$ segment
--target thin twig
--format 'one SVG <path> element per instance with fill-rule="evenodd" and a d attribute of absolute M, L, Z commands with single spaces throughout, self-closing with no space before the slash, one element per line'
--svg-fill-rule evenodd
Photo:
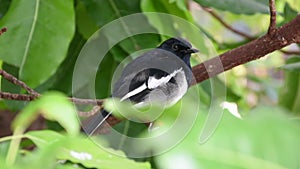
<path fill-rule="evenodd" d="M 94 106 L 91 110 L 86 112 L 80 111 L 78 111 L 78 115 L 81 117 L 89 117 L 94 115 L 100 111 L 103 107 L 101 104 L 101 106 L 95 105 L 97 106 Z"/>
<path fill-rule="evenodd" d="M 221 17 L 210 8 L 206 7 L 202 7 L 203 11 L 204 10 L 210 14 L 216 19 L 225 27 L 229 30 L 245 38 L 250 40 L 254 40 L 256 38 L 252 36 L 238 30 L 234 28 L 230 25 L 225 22 Z"/>
<path fill-rule="evenodd" d="M 270 23 L 268 31 L 269 36 L 270 35 L 274 35 L 277 29 L 276 28 L 276 13 L 275 0 L 269 0 L 270 17 Z"/>
<path fill-rule="evenodd" d="M 11 100 L 26 101 L 31 101 L 39 97 L 39 96 L 32 95 L 28 94 L 18 94 L 7 92 L 0 92 L 0 98 L 3 99 Z M 101 99 L 90 99 L 72 98 L 68 98 L 71 102 L 79 104 L 83 104 L 88 105 L 88 104 L 101 105 L 103 104 L 103 100 Z"/>
<path fill-rule="evenodd" d="M 41 94 L 37 92 L 28 86 L 22 81 L 18 79 L 14 76 L 10 74 L 5 71 L 0 69 L 0 75 L 5 79 L 12 83 L 21 87 L 25 89 L 29 94 L 16 94 L 4 92 L 0 92 L 0 98 L 12 100 L 16 100 L 25 101 L 33 100 L 41 96 Z M 103 104 L 103 100 L 99 99 L 85 99 L 77 98 L 71 97 L 73 98 L 69 98 L 69 100 L 75 103 L 80 104 L 90 104 L 101 105 Z"/>
<path fill-rule="evenodd" d="M 6 79 L 12 83 L 21 87 L 24 89 L 30 94 L 36 97 L 39 97 L 40 95 L 40 94 L 28 86 L 22 81 L 18 79 L 12 75 L 3 70 L 0 69 L 0 75 L 2 75 L 2 77 Z"/>
<path fill-rule="evenodd" d="M 0 98 L 8 100 L 12 100 L 25 101 L 31 101 L 37 98 L 36 96 L 27 94 L 15 94 L 7 92 L 0 92 Z"/>
<path fill-rule="evenodd" d="M 71 97 L 73 98 L 69 98 L 69 100 L 75 103 L 80 104 L 91 104 L 98 105 L 102 105 L 104 100 L 102 99 L 86 99 Z"/>

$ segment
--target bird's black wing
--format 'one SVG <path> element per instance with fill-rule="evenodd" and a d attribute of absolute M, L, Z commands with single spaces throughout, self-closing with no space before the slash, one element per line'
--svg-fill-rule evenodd
<path fill-rule="evenodd" d="M 151 91 L 151 88 L 146 89 L 143 85 L 147 85 L 147 80 L 148 82 L 149 77 L 155 77 L 155 79 L 159 79 L 167 76 L 176 70 L 183 68 L 186 72 L 190 71 L 187 65 L 180 59 L 169 52 L 159 49 L 155 49 L 145 53 L 139 57 L 132 61 L 132 62 L 125 66 L 120 77 L 114 84 L 112 92 L 112 97 L 116 97 L 121 99 L 125 97 L 124 96 L 133 91 L 138 92 L 139 90 L 134 89 L 140 89 L 141 91 L 145 90 L 143 94 L 137 95 L 134 97 L 130 97 L 131 101 L 138 102 L 143 99 L 143 96 Z M 173 83 L 174 79 L 172 78 L 168 80 Z"/>
<path fill-rule="evenodd" d="M 151 91 L 154 88 L 149 88 L 148 83 L 150 78 L 160 79 L 169 75 L 170 74 L 166 72 L 158 69 L 150 68 L 151 69 L 146 69 L 136 74 L 130 81 L 131 82 L 123 82 L 125 85 L 125 83 L 129 83 L 129 89 L 127 93 L 123 96 L 122 95 L 123 100 L 127 100 L 127 99 L 133 102 L 138 103 L 143 101 Z M 168 81 L 175 83 L 175 82 L 174 78 L 172 78 Z"/>
<path fill-rule="evenodd" d="M 130 97 L 129 100 L 134 102 L 138 103 L 144 100 L 146 96 L 150 93 L 150 91 L 155 89 L 156 88 L 151 88 L 148 83 L 149 83 L 149 78 L 161 79 L 162 78 L 169 76 L 170 74 L 162 70 L 151 68 L 140 72 L 134 77 L 129 86 L 129 90 L 132 91 L 145 84 L 147 88 L 144 90 Z M 168 83 L 174 83 L 175 85 L 175 80 L 173 77 L 166 81 L 170 82 Z M 162 84 L 158 84 L 158 88 L 160 85 Z"/>
<path fill-rule="evenodd" d="M 127 98 L 131 101 L 137 103 L 142 102 L 145 98 L 150 92 L 151 91 L 147 86 L 147 82 L 150 75 L 150 71 L 151 70 L 147 69 L 136 74 L 132 80 L 130 81 L 129 88 L 129 92 L 127 93 L 133 92 L 141 88 L 141 90 L 129 97 Z"/>

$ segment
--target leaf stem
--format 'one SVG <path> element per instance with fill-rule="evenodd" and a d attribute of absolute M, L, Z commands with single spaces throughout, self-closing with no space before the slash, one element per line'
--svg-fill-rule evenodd
<path fill-rule="evenodd" d="M 17 127 L 14 131 L 13 136 L 10 137 L 15 137 L 15 139 L 12 139 L 12 140 L 9 147 L 7 156 L 6 161 L 7 165 L 9 165 L 9 166 L 13 165 L 16 159 L 17 155 L 21 140 L 21 139 L 22 138 L 17 136 L 23 135 L 24 131 L 25 131 L 23 127 Z"/>
<path fill-rule="evenodd" d="M 26 136 L 22 134 L 23 135 L 13 135 L 0 138 L 0 143 L 3 142 L 15 139 L 21 139 L 26 137 Z"/>

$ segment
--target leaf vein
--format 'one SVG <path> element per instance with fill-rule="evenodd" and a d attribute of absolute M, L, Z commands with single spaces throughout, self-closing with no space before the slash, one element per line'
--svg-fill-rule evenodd
<path fill-rule="evenodd" d="M 20 72 L 22 72 L 22 70 L 25 64 L 28 54 L 29 50 L 33 37 L 33 36 L 35 29 L 37 21 L 39 10 L 40 0 L 36 0 L 34 15 L 30 31 L 28 39 L 26 45 L 22 61 L 20 68 Z"/>

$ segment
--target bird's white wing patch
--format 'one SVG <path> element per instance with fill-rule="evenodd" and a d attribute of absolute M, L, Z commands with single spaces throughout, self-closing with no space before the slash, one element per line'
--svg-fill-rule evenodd
<path fill-rule="evenodd" d="M 176 70 L 167 76 L 163 77 L 159 79 L 154 78 L 156 77 L 150 76 L 148 79 L 148 87 L 147 87 L 146 83 L 145 83 L 137 88 L 131 91 L 124 96 L 122 97 L 120 101 L 126 100 L 127 99 L 143 91 L 148 88 L 150 89 L 152 89 L 156 88 L 161 85 L 165 84 L 170 81 L 171 78 L 175 77 L 178 73 L 183 71 L 181 67 L 180 69 Z"/>
<path fill-rule="evenodd" d="M 152 76 L 149 77 L 148 82 L 148 88 L 151 89 L 157 88 L 159 86 L 165 84 L 170 81 L 171 78 L 175 76 L 176 76 L 177 73 L 183 70 L 182 69 L 181 67 L 180 69 L 176 70 L 167 76 L 163 77 L 159 79 L 156 78 Z"/>
<path fill-rule="evenodd" d="M 144 84 L 133 90 L 128 93 L 124 96 L 122 97 L 120 101 L 126 100 L 126 99 L 130 98 L 130 97 L 135 95 L 141 92 L 146 89 L 147 89 L 147 86 L 145 82 Z"/>

